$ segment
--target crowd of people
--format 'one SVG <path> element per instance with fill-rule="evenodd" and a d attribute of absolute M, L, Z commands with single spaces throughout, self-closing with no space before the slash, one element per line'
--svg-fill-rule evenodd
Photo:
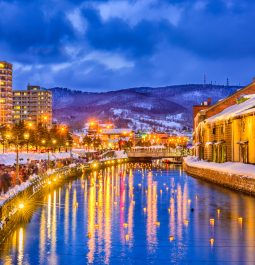
<path fill-rule="evenodd" d="M 35 175 L 39 175 L 43 174 L 50 168 L 60 168 L 74 162 L 74 158 L 68 158 L 64 159 L 60 159 L 51 161 L 43 160 L 28 160 L 26 164 L 20 164 L 17 171 L 17 168 L 15 164 L 13 166 L 1 165 L 0 166 L 0 194 L 5 192 L 10 188 L 16 185 L 18 185 L 25 181 L 31 176 L 35 174 Z"/>

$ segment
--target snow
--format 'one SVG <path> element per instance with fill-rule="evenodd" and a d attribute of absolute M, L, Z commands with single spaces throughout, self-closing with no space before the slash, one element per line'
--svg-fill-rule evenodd
<path fill-rule="evenodd" d="M 126 153 L 124 152 L 126 151 L 121 150 L 119 151 L 115 151 L 115 157 L 118 158 L 127 158 L 128 157 Z"/>
<path fill-rule="evenodd" d="M 120 115 L 124 113 L 127 113 L 129 111 L 125 109 L 113 108 L 111 109 L 114 115 Z"/>
<path fill-rule="evenodd" d="M 125 134 L 123 133 L 127 134 L 132 132 L 132 130 L 128 128 L 123 128 L 121 129 L 103 129 L 102 132 L 103 134 L 107 134 L 112 135 L 110 134 L 114 135 L 119 134 Z"/>
<path fill-rule="evenodd" d="M 35 180 L 40 177 L 37 175 L 32 175 L 27 181 L 20 184 L 21 185 L 16 185 L 16 186 L 10 189 L 4 194 L 0 196 L 0 206 L 2 206 L 6 201 L 7 200 L 12 198 L 20 192 L 23 191 L 29 187 L 32 183 Z"/>
<path fill-rule="evenodd" d="M 26 164 L 28 159 L 31 160 L 47 160 L 48 158 L 48 153 L 33 153 L 29 152 L 31 153 L 19 153 L 19 163 L 22 164 Z M 0 164 L 4 164 L 5 165 L 10 166 L 16 163 L 16 154 L 14 151 L 13 153 L 9 153 L 1 154 L 0 157 Z M 63 152 L 59 153 L 50 153 L 49 156 L 50 160 L 52 160 L 70 158 L 70 152 Z M 76 155 L 74 154 L 73 154 L 74 156 Z"/>
<path fill-rule="evenodd" d="M 254 112 L 255 104 L 255 94 L 250 94 L 252 95 L 244 95 L 244 98 L 248 98 L 247 100 L 241 103 L 237 104 L 236 104 L 225 109 L 221 112 L 205 120 L 208 122 L 213 122 L 221 120 L 225 120 L 236 117 L 237 116 Z"/>
<path fill-rule="evenodd" d="M 153 107 L 153 105 L 149 103 L 145 102 L 136 102 L 138 103 L 134 103 L 133 106 L 135 107 L 151 110 Z"/>
<path fill-rule="evenodd" d="M 140 146 L 136 146 L 132 148 L 134 149 L 165 149 L 167 148 L 163 145 L 155 145 L 151 146 L 142 146 L 144 147 Z"/>
<path fill-rule="evenodd" d="M 250 177 L 254 178 L 255 176 L 255 165 L 246 164 L 242 163 L 234 162 L 228 162 L 222 163 L 208 162 L 203 160 L 199 160 L 197 157 L 187 156 L 189 157 L 184 158 L 185 163 L 189 166 L 201 168 L 214 170 L 226 173 L 233 174 Z"/>

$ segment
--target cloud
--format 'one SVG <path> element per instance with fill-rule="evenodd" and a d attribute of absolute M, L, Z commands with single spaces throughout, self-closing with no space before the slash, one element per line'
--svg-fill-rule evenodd
<path fill-rule="evenodd" d="M 242 1 L 236 0 L 85 0 L 35 0 L 31 1 L 13 0 L 0 0 L 0 43 L 1 59 L 14 62 L 14 88 L 24 88 L 29 81 L 46 87 L 61 86 L 92 91 L 98 91 L 136 86 L 151 86 L 197 82 L 202 82 L 204 72 L 208 73 L 208 79 L 214 81 L 225 82 L 227 76 L 235 83 L 248 83 L 254 75 L 255 62 L 255 46 L 254 25 L 255 2 L 251 0 Z"/>
<path fill-rule="evenodd" d="M 82 34 L 84 34 L 86 31 L 87 24 L 85 19 L 82 15 L 79 8 L 76 8 L 70 12 L 67 13 L 67 17 L 70 22 L 75 30 L 79 33 Z"/>
<path fill-rule="evenodd" d="M 134 66 L 134 64 L 133 62 L 126 59 L 123 56 L 116 54 L 101 52 L 93 52 L 89 54 L 81 61 L 95 61 L 105 66 L 109 69 L 116 70 L 123 68 L 129 68 Z"/>
<path fill-rule="evenodd" d="M 144 21 L 159 21 L 163 19 L 176 26 L 181 18 L 182 8 L 174 5 L 164 3 L 164 1 L 149 0 L 129 1 L 119 0 L 121 1 L 113 1 L 105 2 L 96 6 L 97 10 L 98 9 L 103 20 L 106 21 L 113 18 L 118 18 L 128 22 L 132 26 L 136 26 L 139 22 Z"/>

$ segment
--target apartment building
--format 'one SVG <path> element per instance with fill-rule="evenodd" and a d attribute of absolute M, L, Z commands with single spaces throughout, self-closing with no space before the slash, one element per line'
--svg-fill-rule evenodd
<path fill-rule="evenodd" d="M 4 61 L 0 61 L 0 125 L 5 124 L 7 124 L 12 122 L 12 64 L 9 63 Z"/>
<path fill-rule="evenodd" d="M 13 91 L 13 122 L 16 123 L 21 121 L 34 123 L 37 124 L 41 123 L 47 126 L 51 126 L 52 122 L 52 92 L 48 90 L 44 89 L 39 86 L 28 85 L 26 90 L 17 90 Z"/>

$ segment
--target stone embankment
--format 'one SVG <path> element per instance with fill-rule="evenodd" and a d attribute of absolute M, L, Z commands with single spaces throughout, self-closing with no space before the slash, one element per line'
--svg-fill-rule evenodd
<path fill-rule="evenodd" d="M 212 167 L 210 169 L 210 162 L 206 162 L 202 161 L 199 165 L 199 161 L 195 161 L 189 158 L 185 158 L 183 163 L 183 167 L 186 172 L 190 175 L 197 178 L 207 181 L 235 190 L 249 194 L 255 195 L 255 177 L 253 176 L 255 172 L 251 172 L 247 171 L 242 173 L 240 170 L 235 173 L 233 169 L 227 170 L 227 164 L 224 169 L 224 164 L 220 164 L 218 168 L 213 165 L 216 163 L 211 163 Z M 246 165 L 251 169 L 252 165 Z"/>

